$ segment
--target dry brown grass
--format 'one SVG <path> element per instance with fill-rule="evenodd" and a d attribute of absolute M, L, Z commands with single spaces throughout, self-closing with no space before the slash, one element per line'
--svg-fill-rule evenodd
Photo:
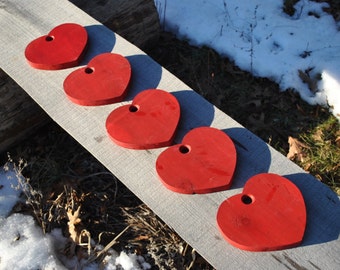
<path fill-rule="evenodd" d="M 104 252 L 90 250 L 88 245 L 90 238 L 104 246 L 144 255 L 146 260 L 157 269 L 213 269 L 210 265 L 120 182 L 75 141 L 55 124 L 51 123 L 24 142 L 9 150 L 14 160 L 27 160 L 27 165 L 19 169 L 30 180 L 26 197 L 29 204 L 18 204 L 13 211 L 30 213 L 35 216 L 45 233 L 56 227 L 61 227 L 65 235 L 70 235 L 72 249 L 64 251 L 69 254 L 74 254 L 79 248 L 87 254 L 89 260 L 100 260 Z M 276 84 L 266 79 L 255 78 L 250 74 L 239 69 L 229 60 L 221 57 L 214 51 L 206 47 L 200 48 L 192 47 L 186 42 L 178 40 L 168 33 L 163 33 L 157 47 L 147 51 L 152 57 L 203 96 L 282 153 L 286 155 L 289 151 L 288 136 L 294 137 L 308 147 L 304 154 L 304 161 L 296 161 L 304 168 L 337 191 L 340 183 L 339 170 L 339 124 L 326 109 L 319 106 L 311 106 L 302 101 L 294 91 L 281 92 Z M 339 18 L 339 1 L 334 0 L 329 10 L 335 18 Z M 291 4 L 296 1 L 286 1 L 286 9 L 293 13 Z M 79 240 L 82 232 L 86 233 L 87 241 Z M 3 164 L 8 156 L 1 156 Z M 23 161 L 19 161 L 20 166 L 24 165 Z"/>
<path fill-rule="evenodd" d="M 66 256 L 77 256 L 90 262 L 94 261 L 101 263 L 108 249 L 112 248 L 118 252 L 123 251 L 143 255 L 146 261 L 152 265 L 154 269 L 213 269 L 204 259 L 159 218 L 117 179 L 98 162 L 70 136 L 54 123 L 51 123 L 39 131 L 35 135 L 11 150 L 13 161 L 19 171 L 28 178 L 22 184 L 27 190 L 24 195 L 28 203 L 20 203 L 16 206 L 14 211 L 33 215 L 46 234 L 55 228 L 62 228 L 64 236 L 69 237 L 69 241 L 61 253 Z M 107 248 L 96 250 L 89 244 L 91 240 Z"/>

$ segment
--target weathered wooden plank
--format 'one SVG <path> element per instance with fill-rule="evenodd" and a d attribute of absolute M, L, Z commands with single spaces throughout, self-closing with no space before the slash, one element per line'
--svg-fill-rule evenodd
<path fill-rule="evenodd" d="M 38 128 L 42 126 L 50 120 L 47 114 L 31 99 L 29 95 L 20 88 L 7 74 L 0 70 L 0 147 L 0 153 L 6 151 L 11 146 L 23 139 L 32 133 Z"/>
<path fill-rule="evenodd" d="M 85 147 L 158 215 L 176 231 L 217 269 L 337 269 L 340 264 L 340 242 L 339 238 L 340 224 L 340 199 L 328 188 L 287 159 L 194 92 L 187 86 L 144 54 L 137 48 L 109 30 L 65 0 L 54 1 L 50 0 L 42 1 L 0 0 L 0 51 L 1 67 L 57 122 L 70 134 Z M 182 115 L 176 142 L 180 142 L 184 134 L 194 127 L 203 126 L 212 126 L 225 131 L 236 143 L 238 157 L 234 183 L 230 190 L 203 195 L 189 195 L 177 194 L 166 189 L 157 178 L 155 167 L 156 158 L 163 149 L 145 150 L 128 150 L 115 145 L 106 134 L 105 125 L 106 118 L 113 109 L 127 103 L 141 90 L 157 87 L 173 93 L 181 103 Z M 246 180 L 259 172 L 273 172 L 287 177 L 299 187 L 305 199 L 307 210 L 307 228 L 303 242 L 300 247 L 274 252 L 247 252 L 235 248 L 222 239 L 216 225 L 216 213 L 219 205 L 228 197 L 241 192 Z M 26 45 L 33 39 L 47 32 L 57 25 L 66 22 L 74 22 L 85 26 L 88 31 L 92 42 L 84 63 L 99 53 L 110 51 L 126 56 L 132 65 L 133 76 L 130 92 L 125 102 L 97 107 L 81 107 L 70 102 L 65 96 L 62 86 L 63 81 L 73 69 L 54 71 L 43 71 L 33 69 L 27 65 L 23 53 Z"/>
<path fill-rule="evenodd" d="M 160 26 L 158 14 L 153 0 L 108 0 L 104 1 L 82 0 L 69 0 L 91 16 L 135 45 L 143 49 L 154 46 L 158 41 L 160 33 Z"/>
<path fill-rule="evenodd" d="M 120 34 L 134 44 L 143 49 L 154 46 L 158 41 L 160 29 L 158 14 L 154 4 L 153 0 L 135 0 L 131 1 L 117 0 L 112 0 L 103 2 L 71 0 L 71 2 L 75 4 L 112 30 L 119 30 Z M 0 152 L 6 151 L 11 146 L 30 134 L 39 127 L 43 125 L 50 120 L 46 114 L 10 77 L 0 70 L 0 123 L 3 123 L 0 127 Z"/>

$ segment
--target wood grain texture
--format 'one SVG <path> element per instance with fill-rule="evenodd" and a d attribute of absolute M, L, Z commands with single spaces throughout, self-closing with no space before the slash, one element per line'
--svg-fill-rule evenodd
<path fill-rule="evenodd" d="M 51 30 L 48 34 L 38 37 L 27 45 L 25 51 L 25 56 L 29 64 L 34 68 L 46 70 L 55 70 L 73 67 L 77 66 L 80 62 L 86 50 L 88 39 L 87 32 L 82 25 L 71 23 L 66 23 L 57 26 Z"/>
<path fill-rule="evenodd" d="M 210 193 L 229 189 L 232 183 L 234 171 L 235 171 L 237 158 L 235 145 L 231 139 L 222 131 L 218 129 L 209 127 L 200 127 L 192 130 L 186 134 L 181 143 L 172 146 L 168 148 L 159 155 L 156 162 L 156 170 L 163 184 L 172 191 L 187 194 L 199 194 Z"/>
<path fill-rule="evenodd" d="M 106 121 L 106 128 L 110 137 L 116 144 L 129 149 L 150 149 L 170 146 L 173 141 L 180 117 L 180 106 L 176 98 L 170 93 L 166 91 L 158 89 L 148 89 L 141 92 L 133 98 L 133 102 L 129 105 L 125 105 L 115 109 L 111 112 Z"/>
<path fill-rule="evenodd" d="M 75 70 L 66 77 L 63 84 L 64 91 L 68 98 L 73 102 L 80 105 L 89 106 L 94 106 L 105 105 L 122 101 L 126 94 L 131 77 L 131 67 L 129 61 L 124 57 L 118 54 L 104 53 L 93 58 L 87 65 Z"/>
<path fill-rule="evenodd" d="M 306 209 L 303 197 L 299 189 L 290 181 L 280 175 L 269 173 L 262 173 L 254 176 L 246 182 L 242 193 L 231 197 L 224 201 L 218 209 L 217 218 L 218 225 L 225 239 L 233 245 L 243 250 L 256 251 L 267 251 L 280 250 L 298 246 L 301 244 L 304 234 L 306 223 Z"/>
<path fill-rule="evenodd" d="M 46 113 L 31 99 L 29 95 L 20 88 L 5 72 L 0 69 L 0 143 L 0 153 L 7 151 L 10 147 L 24 139 L 36 131 L 40 127 L 50 121 L 50 119 Z"/>
<path fill-rule="evenodd" d="M 131 42 L 140 48 L 144 49 L 149 47 L 153 47 L 158 41 L 160 33 L 160 26 L 158 14 L 153 0 L 77 0 L 69 0 L 94 18 L 106 26 Z"/>
<path fill-rule="evenodd" d="M 340 242 L 339 238 L 340 224 L 340 202 L 335 193 L 287 159 L 194 92 L 187 86 L 152 60 L 136 47 L 109 30 L 66 0 L 27 1 L 17 0 L 0 0 L 0 66 L 60 125 L 89 151 L 170 226 L 178 233 L 217 269 L 337 269 L 340 264 Z M 190 195 L 178 194 L 165 188 L 158 179 L 155 167 L 157 157 L 163 149 L 143 150 L 130 150 L 115 145 L 106 134 L 105 121 L 111 111 L 121 105 L 130 103 L 135 95 L 145 89 L 156 88 L 167 90 L 175 95 L 181 106 L 181 119 L 175 142 L 180 143 L 184 135 L 191 129 L 201 126 L 210 126 L 223 130 L 235 141 L 238 158 L 234 181 L 231 190 L 201 195 Z M 222 239 L 216 224 L 216 215 L 219 205 L 227 198 L 241 192 L 246 180 L 257 173 L 270 172 L 284 176 L 296 184 L 304 195 L 307 211 L 307 227 L 301 246 L 280 251 L 262 253 L 242 251 L 232 246 Z M 105 52 L 119 53 L 127 57 L 132 67 L 132 79 L 130 91 L 125 102 L 97 107 L 84 107 L 73 104 L 63 93 L 63 81 L 74 68 L 57 71 L 40 71 L 33 69 L 25 62 L 24 51 L 27 44 L 35 38 L 47 32 L 57 25 L 66 22 L 72 22 L 84 25 L 88 32 L 91 43 L 83 64 L 98 54 Z"/>

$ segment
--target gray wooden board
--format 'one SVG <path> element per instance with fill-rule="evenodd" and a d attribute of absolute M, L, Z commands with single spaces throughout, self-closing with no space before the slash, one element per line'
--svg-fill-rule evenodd
<path fill-rule="evenodd" d="M 0 56 L 1 66 L 49 115 L 90 152 L 158 215 L 217 269 L 340 269 L 340 243 L 339 239 L 340 223 L 340 199 L 327 187 L 311 176 L 305 173 L 297 166 L 194 92 L 190 88 L 152 60 L 136 47 L 101 25 L 95 20 L 65 0 L 26 1 L 18 0 L 0 0 Z M 154 165 L 157 157 L 164 149 L 146 150 L 128 150 L 115 145 L 107 136 L 105 128 L 106 117 L 114 108 L 129 103 L 136 93 L 149 88 L 160 88 L 173 93 L 180 101 L 182 116 L 175 142 L 180 142 L 184 134 L 194 127 L 203 126 L 211 126 L 223 130 L 235 141 L 238 155 L 237 167 L 233 185 L 230 190 L 206 195 L 187 195 L 177 194 L 166 189 L 157 178 Z M 215 219 L 218 206 L 227 198 L 235 194 L 240 193 L 247 179 L 260 172 L 272 172 L 285 176 L 296 184 L 304 195 L 308 216 L 306 232 L 302 245 L 295 248 L 272 252 L 246 252 L 233 247 L 222 238 L 217 228 Z M 103 52 L 114 52 L 126 56 L 132 65 L 133 75 L 129 96 L 123 103 L 96 107 L 81 107 L 70 102 L 64 94 L 62 85 L 65 78 L 73 69 L 54 71 L 45 71 L 33 69 L 26 63 L 24 52 L 26 45 L 32 40 L 50 31 L 53 27 L 66 22 L 73 22 L 85 26 L 89 34 L 90 40 L 89 50 L 83 64 L 94 56 Z"/>

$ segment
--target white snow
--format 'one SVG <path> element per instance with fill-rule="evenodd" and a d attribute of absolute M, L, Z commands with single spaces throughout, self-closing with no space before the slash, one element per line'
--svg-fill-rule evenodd
<path fill-rule="evenodd" d="M 302 98 L 311 104 L 329 105 L 334 115 L 340 120 L 340 23 L 335 22 L 332 16 L 323 11 L 323 7 L 327 7 L 327 3 L 318 3 L 313 1 L 301 0 L 295 5 L 296 13 L 291 17 L 283 12 L 283 1 L 277 0 L 254 0 L 250 1 L 228 0 L 155 0 L 161 22 L 166 30 L 173 32 L 179 38 L 189 40 L 191 44 L 199 46 L 206 45 L 232 60 L 242 69 L 250 72 L 256 76 L 270 78 L 279 84 L 282 90 L 292 88 L 299 92 Z M 12 209 L 19 199 L 20 191 L 16 172 L 9 168 L 0 170 L 0 269 L 63 269 L 60 259 L 67 268 L 90 269 L 99 269 L 98 264 L 83 265 L 75 258 L 62 258 L 58 253 L 59 247 L 65 243 L 66 239 L 62 236 L 60 231 L 56 230 L 50 234 L 44 235 L 31 216 L 16 214 L 8 216 Z M 150 265 L 134 254 L 127 254 L 123 252 L 119 255 L 113 250 L 105 257 L 105 269 L 115 270 L 119 267 L 127 270 L 140 269 L 149 269 Z M 299 77 L 299 69 L 303 72 L 308 71 L 310 78 L 321 76 L 317 90 L 314 94 Z"/>
<path fill-rule="evenodd" d="M 226 56 L 242 69 L 250 72 L 255 76 L 269 78 L 278 83 L 282 91 L 293 87 L 307 103 L 313 104 L 328 105 L 335 116 L 340 120 L 340 23 L 335 21 L 332 16 L 323 11 L 323 7 L 328 7 L 328 3 L 300 0 L 295 6 L 296 11 L 294 15 L 290 16 L 283 12 L 283 0 L 254 0 L 250 1 L 226 0 L 154 0 L 158 11 L 161 23 L 164 29 L 173 33 L 179 38 L 188 40 L 192 45 L 200 46 L 204 45 L 214 49 L 222 56 Z M 315 93 L 309 89 L 307 84 L 302 81 L 299 76 L 299 69 L 303 72 L 307 71 L 311 78 L 321 77 Z"/>
<path fill-rule="evenodd" d="M 53 238 L 48 235 L 43 235 L 41 228 L 35 225 L 34 219 L 30 216 L 19 214 L 14 214 L 6 218 L 1 217 L 0 224 L 0 242 L 1 246 L 0 253 L 0 269 L 24 269 L 29 267 L 31 269 L 65 269 L 58 260 L 53 249 Z"/>
<path fill-rule="evenodd" d="M 145 262 L 143 257 L 135 254 L 128 254 L 122 251 L 119 255 L 115 250 L 110 249 L 107 254 L 102 265 L 95 263 L 88 264 L 85 260 L 78 261 L 77 257 L 69 258 L 62 255 L 61 251 L 65 246 L 67 240 L 62 234 L 60 229 L 55 229 L 49 234 L 43 234 L 41 229 L 35 222 L 32 216 L 17 213 L 9 215 L 13 207 L 20 199 L 20 195 L 22 191 L 19 179 L 20 177 L 24 182 L 24 178 L 11 166 L 6 166 L 0 168 L 0 265 L 0 269 L 11 269 L 15 270 L 28 269 L 58 270 L 69 269 L 98 270 L 96 269 L 111 270 L 121 269 L 128 270 L 144 270 L 152 268 L 149 264 Z M 98 244 L 95 248 L 99 248 Z"/>
<path fill-rule="evenodd" d="M 9 170 L 9 168 L 5 169 L 7 170 L 1 169 L 0 170 L 0 217 L 4 217 L 8 215 L 16 203 L 18 202 L 21 191 L 19 188 L 18 179 L 15 172 L 13 170 Z"/>

